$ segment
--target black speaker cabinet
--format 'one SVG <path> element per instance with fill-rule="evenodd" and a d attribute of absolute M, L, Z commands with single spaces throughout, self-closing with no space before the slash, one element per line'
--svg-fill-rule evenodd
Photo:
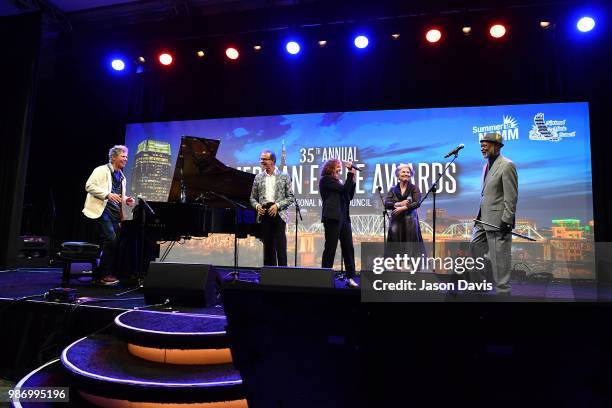
<path fill-rule="evenodd" d="M 265 266 L 261 269 L 260 280 L 260 285 L 279 286 L 304 287 L 329 288 L 335 288 L 334 271 L 329 268 L 282 267 L 277 267 Z"/>
<path fill-rule="evenodd" d="M 205 264 L 165 263 L 151 262 L 143 286 L 146 304 L 159 304 L 168 299 L 171 305 L 177 305 L 199 307 L 208 307 L 219 303 L 218 288 L 221 282 L 220 277 L 214 266 Z"/>
<path fill-rule="evenodd" d="M 49 263 L 49 253 L 50 249 L 49 244 L 49 238 L 45 236 L 17 236 L 16 255 L 16 263 L 17 267 L 34 268 L 40 268 L 47 267 Z"/>

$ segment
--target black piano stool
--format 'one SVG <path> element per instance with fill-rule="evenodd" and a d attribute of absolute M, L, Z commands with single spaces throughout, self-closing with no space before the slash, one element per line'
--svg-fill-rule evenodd
<path fill-rule="evenodd" d="M 96 244 L 85 242 L 65 242 L 61 244 L 61 250 L 58 254 L 64 263 L 62 277 L 62 287 L 67 286 L 70 278 L 72 277 L 83 276 L 80 274 L 75 274 L 71 273 L 71 268 L 73 263 L 90 263 L 92 272 L 93 272 L 97 265 L 100 254 L 100 246 Z"/>

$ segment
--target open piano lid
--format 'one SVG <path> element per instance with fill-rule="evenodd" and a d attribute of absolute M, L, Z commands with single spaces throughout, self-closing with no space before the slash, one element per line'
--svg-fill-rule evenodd
<path fill-rule="evenodd" d="M 241 171 L 227 166 L 215 158 L 220 144 L 220 140 L 202 138 L 190 136 L 182 136 L 181 142 L 168 199 L 169 202 L 176 202 L 180 201 L 181 183 L 181 171 L 183 182 L 186 188 L 187 202 L 193 202 L 204 197 L 211 197 L 205 199 L 205 203 L 210 206 L 221 207 L 230 207 L 231 205 L 222 199 L 209 196 L 205 193 L 213 192 L 242 203 L 248 206 L 248 201 L 250 196 L 254 178 L 253 174 Z"/>

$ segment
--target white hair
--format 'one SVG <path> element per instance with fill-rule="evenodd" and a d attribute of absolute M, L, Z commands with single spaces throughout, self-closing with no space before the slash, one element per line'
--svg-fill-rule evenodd
<path fill-rule="evenodd" d="M 400 177 L 399 176 L 401 169 L 406 168 L 408 168 L 410 171 L 411 176 L 413 175 L 413 171 L 412 167 L 408 164 L 402 163 L 398 165 L 395 171 L 395 173 L 396 177 Z"/>
<path fill-rule="evenodd" d="M 110 149 L 108 154 L 109 158 L 109 162 L 111 162 L 113 157 L 119 156 L 122 153 L 128 154 L 128 149 L 126 146 L 122 145 L 116 145 L 111 148 Z"/>

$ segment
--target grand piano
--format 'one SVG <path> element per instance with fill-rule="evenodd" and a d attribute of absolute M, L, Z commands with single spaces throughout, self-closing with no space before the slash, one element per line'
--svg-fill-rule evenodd
<path fill-rule="evenodd" d="M 244 238 L 250 235 L 259 237 L 255 212 L 251 207 L 249 201 L 254 175 L 227 166 L 215 157 L 221 141 L 190 136 L 182 136 L 181 142 L 167 203 L 148 201 L 140 199 L 134 211 L 134 219 L 124 223 L 123 235 L 139 240 L 141 248 L 155 244 L 159 241 L 177 241 L 194 237 L 205 237 L 212 233 L 220 233 L 235 234 L 235 238 Z M 140 265 L 147 265 L 149 261 L 143 260 L 144 264 L 139 262 Z M 144 256 L 150 260 L 155 256 Z M 145 248 L 144 253 L 150 253 Z"/>

